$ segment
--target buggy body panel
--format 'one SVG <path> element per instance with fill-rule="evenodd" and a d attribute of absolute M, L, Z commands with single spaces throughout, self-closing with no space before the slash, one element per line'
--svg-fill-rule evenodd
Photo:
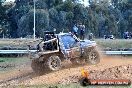
<path fill-rule="evenodd" d="M 60 33 L 55 35 L 53 32 L 47 32 L 45 33 L 46 35 L 42 41 L 38 44 L 38 48 L 39 47 L 36 53 L 38 54 L 37 57 L 39 54 L 39 58 L 42 55 L 46 54 L 50 54 L 60 52 L 63 54 L 64 59 L 69 59 L 74 58 L 81 57 L 84 52 L 84 49 L 90 47 L 94 47 L 96 46 L 96 42 L 95 41 L 85 40 L 81 40 L 76 37 L 76 36 L 71 33 Z M 51 33 L 51 36 L 48 41 L 47 37 L 48 39 L 47 35 L 50 35 Z M 55 41 L 55 47 L 53 44 Z M 49 47 L 48 45 L 49 43 Z M 51 47 L 50 45 L 51 43 Z"/>

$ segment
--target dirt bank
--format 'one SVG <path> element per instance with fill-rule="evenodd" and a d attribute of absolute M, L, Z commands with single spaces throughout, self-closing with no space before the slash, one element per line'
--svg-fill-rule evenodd
<path fill-rule="evenodd" d="M 22 83 L 27 84 L 44 84 L 42 83 L 46 84 L 44 83 L 48 84 L 57 83 L 61 83 L 65 84 L 70 83 L 66 81 L 72 81 L 73 83 L 77 81 L 78 77 L 82 74 L 81 73 L 80 69 L 82 66 L 77 66 L 77 67 L 65 69 L 55 72 L 54 72 L 40 76 L 35 77 L 31 79 L 26 80 Z M 103 72 L 104 70 L 104 72 L 107 76 L 107 72 L 109 77 L 109 70 L 108 72 L 106 71 L 105 70 L 116 69 L 116 67 L 121 66 L 122 69 L 122 66 L 129 66 L 127 65 L 132 64 L 132 60 L 131 59 L 115 57 L 105 57 L 103 58 L 102 58 L 100 63 L 97 65 L 89 65 L 91 66 L 87 65 L 83 66 L 85 68 L 85 70 L 87 70 L 89 72 L 93 72 L 91 75 L 90 73 L 91 77 L 94 77 L 95 74 L 93 74 L 95 71 L 96 75 L 98 72 Z M 116 70 L 113 70 L 113 72 L 115 71 L 116 73 Z"/>
<path fill-rule="evenodd" d="M 21 75 L 29 73 L 31 73 L 30 76 L 27 75 L 19 78 L 18 76 L 18 79 L 11 80 L 7 82 L 3 83 L 0 84 L 2 85 L 16 85 L 14 84 L 19 85 L 17 84 L 31 85 L 48 84 L 53 84 L 57 83 L 60 84 L 64 84 L 77 83 L 78 82 L 78 78 L 82 75 L 81 74 L 80 68 L 83 67 L 88 71 L 90 75 L 89 77 L 92 78 L 97 78 L 97 79 L 101 78 L 105 79 L 110 77 L 110 78 L 114 79 L 121 78 L 132 78 L 132 58 L 118 57 L 104 57 L 100 60 L 102 61 L 97 65 L 90 65 L 80 66 L 76 66 L 71 68 L 67 68 L 54 72 L 48 73 L 44 75 L 40 76 L 35 75 L 32 71 L 30 67 L 26 67 L 29 69 L 23 69 L 23 74 L 21 71 Z M 72 63 L 70 63 L 66 66 L 68 66 Z M 16 74 L 19 75 L 19 73 Z M 13 73 L 8 73 L 11 74 Z"/>

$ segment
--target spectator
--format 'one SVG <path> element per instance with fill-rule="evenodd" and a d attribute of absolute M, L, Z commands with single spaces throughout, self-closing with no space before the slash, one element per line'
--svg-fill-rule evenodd
<path fill-rule="evenodd" d="M 127 31 L 125 32 L 124 33 L 124 38 L 127 39 L 129 38 L 129 32 Z"/>
<path fill-rule="evenodd" d="M 85 25 L 81 25 L 80 30 L 80 39 L 84 40 L 85 36 Z"/>
<path fill-rule="evenodd" d="M 130 38 L 132 38 L 132 32 L 129 33 Z"/>
<path fill-rule="evenodd" d="M 89 38 L 89 40 L 93 40 L 93 33 L 90 33 Z"/>
<path fill-rule="evenodd" d="M 77 34 L 78 30 L 78 27 L 75 25 L 74 24 L 72 31 L 73 34 L 77 36 L 75 37 L 78 37 L 78 32 Z"/>

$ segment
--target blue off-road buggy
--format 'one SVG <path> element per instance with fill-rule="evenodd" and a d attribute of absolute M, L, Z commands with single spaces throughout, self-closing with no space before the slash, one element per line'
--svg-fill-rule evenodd
<path fill-rule="evenodd" d="M 81 40 L 76 37 L 76 36 L 71 33 L 62 33 L 56 34 L 53 32 L 45 32 L 45 36 L 42 41 L 38 44 L 37 52 L 31 56 L 32 62 L 31 66 L 33 70 L 37 73 L 41 73 L 46 71 L 59 70 L 62 66 L 62 61 L 66 60 L 70 60 L 72 63 L 77 64 L 81 63 L 82 60 L 85 63 L 92 64 L 96 64 L 100 62 L 100 59 L 99 54 L 96 49 L 96 45 L 95 41 L 85 40 Z"/>

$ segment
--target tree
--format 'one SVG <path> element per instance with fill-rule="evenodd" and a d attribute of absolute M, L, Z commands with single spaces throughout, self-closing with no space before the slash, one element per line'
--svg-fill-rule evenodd
<path fill-rule="evenodd" d="M 9 37 L 9 21 L 8 23 L 9 18 L 7 14 L 6 13 L 6 12 L 9 8 L 13 6 L 13 2 L 5 3 L 4 0 L 0 0 L 0 37 Z"/>
<path fill-rule="evenodd" d="M 45 0 L 46 5 L 47 3 L 48 9 L 58 6 L 56 5 L 59 5 L 63 3 L 63 0 Z"/>
<path fill-rule="evenodd" d="M 17 32 L 19 35 L 19 37 L 24 37 L 28 35 L 32 35 L 33 33 L 33 26 L 34 22 L 33 17 L 33 12 L 34 14 L 33 10 L 30 10 L 26 15 L 22 16 L 18 23 L 18 27 Z M 48 28 L 49 24 L 49 16 L 47 11 L 41 9 L 37 9 L 36 12 L 36 37 L 42 37 L 45 30 Z"/>
<path fill-rule="evenodd" d="M 36 33 L 38 37 L 42 37 L 44 29 L 45 30 L 52 30 L 55 28 L 57 29 L 57 33 L 61 32 L 64 29 L 70 29 L 72 28 L 74 24 L 80 24 L 80 23 L 84 24 L 86 28 L 86 32 L 90 32 L 94 33 L 97 37 L 103 37 L 103 35 L 109 34 L 113 34 L 117 37 L 121 37 L 123 32 L 126 31 L 131 31 L 132 29 L 132 9 L 131 11 L 132 5 L 132 1 L 130 0 L 111 0 L 112 4 L 111 4 L 105 0 L 88 0 L 90 5 L 86 7 L 78 2 L 82 0 L 64 0 L 66 1 L 60 0 L 37 0 L 36 3 Z M 11 37 L 24 37 L 28 35 L 32 35 L 33 33 L 33 0 L 17 0 L 15 1 L 16 5 L 11 8 L 7 10 L 9 19 L 6 21 L 3 20 L 5 15 L 0 15 L 1 16 L 2 16 L 0 21 L 2 26 L 3 21 L 8 23 L 9 24 L 10 22 L 10 26 L 8 32 L 10 32 Z M 0 6 L 0 10 L 5 12 L 4 8 Z M 0 13 L 0 14 L 4 14 L 2 13 Z"/>

